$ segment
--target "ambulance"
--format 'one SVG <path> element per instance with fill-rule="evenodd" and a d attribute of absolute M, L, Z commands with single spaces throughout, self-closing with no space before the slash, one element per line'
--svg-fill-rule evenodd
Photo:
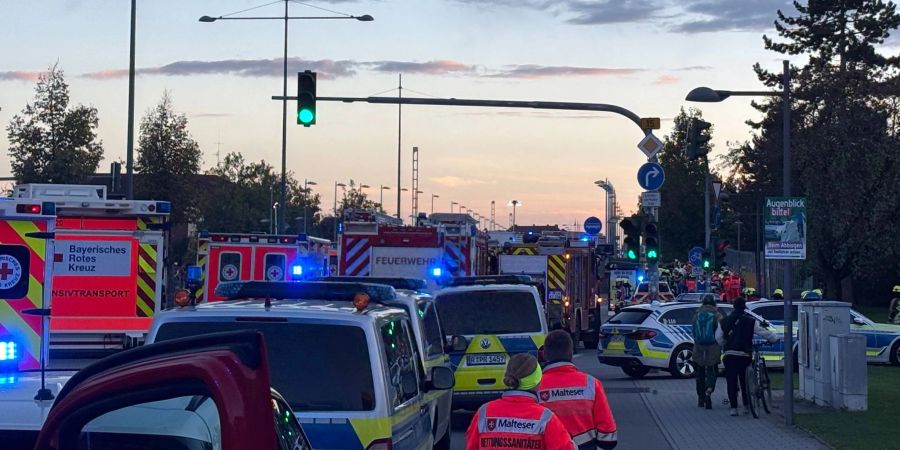
<path fill-rule="evenodd" d="M 211 233 L 203 231 L 198 234 L 197 266 L 201 268 L 201 286 L 195 295 L 199 303 L 221 301 L 225 298 L 215 295 L 215 289 L 220 283 L 242 281 L 298 281 L 331 275 L 330 262 L 331 242 L 325 239 L 304 235 L 279 235 L 244 233 Z"/>
<path fill-rule="evenodd" d="M 115 350 L 141 344 L 155 314 L 161 307 L 165 282 L 166 240 L 171 204 L 167 202 L 144 200 L 125 200 L 110 198 L 104 185 L 23 184 L 14 187 L 12 199 L 6 201 L 15 203 L 17 210 L 47 216 L 55 213 L 53 253 L 46 258 L 47 272 L 52 274 L 50 333 L 50 349 L 54 351 Z M 34 278 L 29 283 L 39 283 L 47 280 Z M 4 267 L 0 262 L 0 280 Z"/>

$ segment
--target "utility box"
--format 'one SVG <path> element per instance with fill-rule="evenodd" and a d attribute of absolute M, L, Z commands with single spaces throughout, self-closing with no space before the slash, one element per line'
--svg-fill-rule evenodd
<path fill-rule="evenodd" d="M 799 340 L 798 356 L 800 372 L 800 397 L 822 406 L 839 407 L 834 400 L 834 376 L 831 340 L 831 336 L 845 335 L 850 333 L 851 316 L 849 303 L 832 301 L 799 302 L 798 332 Z"/>
<path fill-rule="evenodd" d="M 843 334 L 830 337 L 830 342 L 832 361 L 832 379 L 833 383 L 832 400 L 835 407 L 853 411 L 867 411 L 867 370 L 866 341 L 865 336 L 858 334 Z"/>

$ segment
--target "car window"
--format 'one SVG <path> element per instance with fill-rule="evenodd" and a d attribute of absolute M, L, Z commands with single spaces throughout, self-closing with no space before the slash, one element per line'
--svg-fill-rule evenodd
<path fill-rule="evenodd" d="M 212 398 L 198 395 L 178 397 L 128 406 L 108 412 L 93 419 L 82 428 L 79 438 L 78 450 L 217 450 L 221 448 L 221 431 L 217 406 Z"/>
<path fill-rule="evenodd" d="M 279 399 L 272 398 L 273 416 L 276 432 L 276 436 L 280 450 L 310 450 L 309 445 L 297 419 L 290 407 Z"/>
<path fill-rule="evenodd" d="M 265 339 L 270 370 L 271 385 L 286 399 L 294 411 L 369 411 L 375 408 L 374 386 L 369 355 L 370 349 L 363 329 L 359 326 L 295 322 L 265 322 L 228 320 L 216 322 L 172 322 L 161 325 L 156 336 L 157 341 L 224 331 L 257 330 L 263 333 Z"/>
<path fill-rule="evenodd" d="M 751 309 L 753 312 L 768 321 L 784 321 L 784 305 L 767 305 Z M 795 321 L 798 316 L 798 305 L 792 305 L 792 309 Z"/>
<path fill-rule="evenodd" d="M 456 292 L 438 295 L 435 300 L 443 329 L 447 335 L 508 334 L 515 333 L 533 333 L 542 331 L 541 316 L 532 293 L 528 291 L 504 291 L 484 290 Z"/>
<path fill-rule="evenodd" d="M 389 389 L 391 405 L 395 408 L 418 396 L 418 391 L 404 393 L 401 385 L 409 378 L 417 380 L 417 357 L 412 339 L 408 321 L 399 318 L 395 318 L 381 325 L 381 337 L 385 350 L 385 360 L 389 381 Z M 414 384 L 418 386 L 418 381 Z"/>
<path fill-rule="evenodd" d="M 659 286 L 659 292 L 666 293 L 670 293 L 670 290 L 668 284 L 660 283 Z"/>
<path fill-rule="evenodd" d="M 666 325 L 691 325 L 693 317 L 698 307 L 691 307 L 689 308 L 678 308 L 667 311 L 660 316 L 659 322 Z"/>
<path fill-rule="evenodd" d="M 649 285 L 644 283 L 643 283 L 639 285 L 637 291 L 639 293 L 647 293 L 649 290 Z"/>
<path fill-rule="evenodd" d="M 271 281 L 280 281 L 284 280 L 286 256 L 285 254 L 275 253 L 267 253 L 264 259 L 265 275 L 265 279 Z"/>
<path fill-rule="evenodd" d="M 219 256 L 219 279 L 223 281 L 236 281 L 240 279 L 242 272 L 241 268 L 242 262 L 241 254 L 236 252 L 222 252 Z"/>
<path fill-rule="evenodd" d="M 615 324 L 622 324 L 635 325 L 643 323 L 646 318 L 651 314 L 651 310 L 641 308 L 639 309 L 625 309 L 618 313 L 609 320 L 608 323 Z"/>
<path fill-rule="evenodd" d="M 444 337 L 440 325 L 436 305 L 432 302 L 421 302 L 419 305 L 419 313 L 422 318 L 424 331 L 424 342 L 425 344 L 424 353 L 427 358 L 438 356 L 444 353 L 443 348 Z"/>
<path fill-rule="evenodd" d="M 721 305 L 717 307 L 717 308 L 723 318 L 728 316 L 729 315 L 733 312 L 733 307 L 729 305 Z"/>

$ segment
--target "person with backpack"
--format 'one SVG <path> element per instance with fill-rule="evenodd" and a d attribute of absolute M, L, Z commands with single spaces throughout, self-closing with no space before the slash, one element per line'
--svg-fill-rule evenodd
<path fill-rule="evenodd" d="M 692 330 L 694 346 L 692 359 L 696 367 L 696 387 L 698 398 L 698 407 L 712 408 L 711 395 L 714 391 L 718 372 L 718 366 L 721 356 L 721 348 L 716 338 L 717 334 L 721 334 L 720 323 L 722 317 L 717 308 L 715 298 L 711 296 L 704 296 L 703 302 L 694 315 L 692 322 Z"/>
<path fill-rule="evenodd" d="M 748 409 L 749 398 L 746 389 L 746 369 L 751 364 L 753 349 L 753 336 L 757 335 L 771 343 L 778 342 L 778 336 L 770 330 L 764 327 L 752 316 L 746 313 L 746 301 L 742 296 L 734 300 L 734 311 L 722 321 L 720 330 L 717 334 L 717 339 L 724 347 L 724 362 L 728 392 L 728 397 L 731 408 L 731 416 L 738 416 L 737 403 L 738 382 L 740 381 L 740 388 L 746 413 Z"/>

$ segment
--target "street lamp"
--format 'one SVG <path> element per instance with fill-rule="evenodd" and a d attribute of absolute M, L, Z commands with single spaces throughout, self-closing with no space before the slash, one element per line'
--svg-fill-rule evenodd
<path fill-rule="evenodd" d="M 308 186 L 314 186 L 318 184 L 315 181 L 304 179 L 304 188 L 303 192 L 306 197 L 304 200 L 303 211 L 303 233 L 306 234 L 307 232 L 307 209 L 309 201 L 309 195 L 310 191 Z"/>
<path fill-rule="evenodd" d="M 346 188 L 347 184 L 335 182 L 334 195 L 334 206 L 333 210 L 334 214 L 334 222 L 333 226 L 334 228 L 334 232 L 333 237 L 336 242 L 337 239 L 337 228 L 338 224 L 337 203 L 337 187 Z"/>
<path fill-rule="evenodd" d="M 384 190 L 390 190 L 389 186 L 380 185 L 380 197 L 379 206 L 381 207 L 382 211 L 384 211 L 383 198 L 383 194 Z"/>
<path fill-rule="evenodd" d="M 464 210 L 467 210 L 467 207 L 462 205 L 459 205 L 459 213 L 464 213 Z"/>
<path fill-rule="evenodd" d="M 453 213 L 453 206 L 457 206 L 460 204 L 458 203 L 459 202 L 451 201 L 450 208 L 450 212 Z"/>
<path fill-rule="evenodd" d="M 431 199 L 431 214 L 434 214 L 434 199 L 439 198 L 440 198 L 440 196 L 436 194 L 432 194 Z"/>
<path fill-rule="evenodd" d="M 345 14 L 338 16 L 289 16 L 289 4 L 291 0 L 284 0 L 284 15 L 280 17 L 276 16 L 248 17 L 229 17 L 238 13 L 233 13 L 215 17 L 205 15 L 197 19 L 203 23 L 210 23 L 222 20 L 284 20 L 284 26 L 283 83 L 282 102 L 282 135 L 281 158 L 281 187 L 280 200 L 282 204 L 286 203 L 287 190 L 286 171 L 286 163 L 287 105 L 287 71 L 288 49 L 288 26 L 289 20 L 315 20 L 350 19 L 365 22 L 369 22 L 375 19 L 370 15 L 357 16 Z M 284 228 L 284 217 L 276 226 L 276 233 Z"/>
<path fill-rule="evenodd" d="M 616 200 L 616 195 L 614 186 L 608 180 L 595 180 L 595 184 L 606 192 L 606 206 L 605 210 L 607 226 L 606 236 L 608 244 L 613 244 L 613 251 L 616 252 L 617 236 L 617 227 Z"/>
<path fill-rule="evenodd" d="M 783 60 L 782 91 L 738 91 L 716 90 L 706 87 L 696 88 L 689 92 L 685 99 L 693 102 L 720 102 L 732 96 L 753 96 L 780 97 L 782 101 L 783 113 L 782 122 L 783 134 L 783 194 L 786 198 L 791 196 L 791 151 L 790 146 L 791 114 L 790 101 L 791 97 L 789 61 Z M 788 368 L 793 367 L 793 359 L 792 302 L 792 266 L 789 260 L 784 267 L 783 289 L 785 293 L 784 310 L 784 367 Z M 784 395 L 785 424 L 792 426 L 794 422 L 794 410 L 793 395 Z M 793 376 L 784 376 L 784 392 L 793 393 Z"/>
<path fill-rule="evenodd" d="M 520 201 L 516 200 L 512 200 L 508 205 L 513 207 L 512 220 L 512 231 L 515 231 L 516 223 L 516 207 L 522 204 Z"/>

